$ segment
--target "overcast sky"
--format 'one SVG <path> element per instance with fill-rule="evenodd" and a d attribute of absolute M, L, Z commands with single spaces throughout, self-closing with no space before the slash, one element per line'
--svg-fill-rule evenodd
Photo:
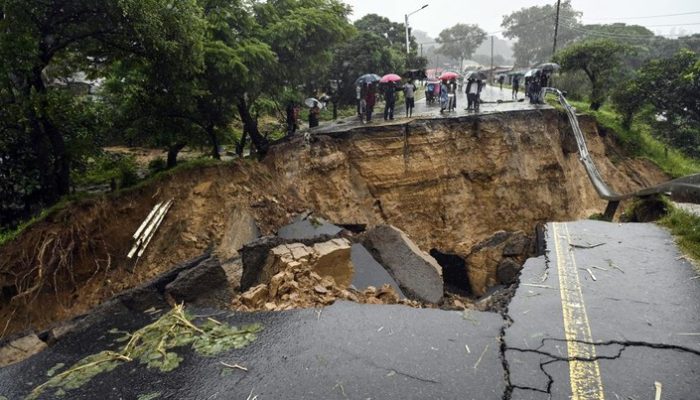
<path fill-rule="evenodd" d="M 367 14 L 374 13 L 384 16 L 395 22 L 403 22 L 405 14 L 415 11 L 425 4 L 430 6 L 409 17 L 409 25 L 415 29 L 425 31 L 432 37 L 436 37 L 440 31 L 459 23 L 477 24 L 489 33 L 501 31 L 502 16 L 517 10 L 535 5 L 556 4 L 557 1 L 524 0 L 493 1 L 489 2 L 472 0 L 343 0 L 353 7 L 354 12 L 350 19 L 355 20 Z M 684 33 L 700 33 L 700 2 L 694 0 L 572 0 L 573 9 L 583 12 L 582 20 L 584 24 L 621 22 L 646 26 L 656 33 L 664 35 Z M 692 12 L 696 14 L 647 18 L 638 18 Z"/>

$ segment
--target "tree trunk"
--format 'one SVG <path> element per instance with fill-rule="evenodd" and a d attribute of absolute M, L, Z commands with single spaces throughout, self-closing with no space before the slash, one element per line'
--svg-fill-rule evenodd
<path fill-rule="evenodd" d="M 30 117 L 33 132 L 32 136 L 38 139 L 42 138 L 41 143 L 44 137 L 50 145 L 51 160 L 49 160 L 48 148 L 39 149 L 38 154 L 41 164 L 48 168 L 41 172 L 42 179 L 51 177 L 52 182 L 43 182 L 46 200 L 52 203 L 64 195 L 70 194 L 70 162 L 63 136 L 56 126 L 51 122 L 48 116 L 48 108 L 47 91 L 42 78 L 42 68 L 36 67 L 33 71 L 29 84 L 37 93 L 40 97 L 38 113 L 31 109 Z"/>
<path fill-rule="evenodd" d="M 212 147 L 212 152 L 211 154 L 214 159 L 220 160 L 221 158 L 219 151 L 219 141 L 213 126 L 209 125 L 211 126 L 207 126 L 206 131 L 210 138 Z"/>
<path fill-rule="evenodd" d="M 170 169 L 176 166 L 177 162 L 177 156 L 180 151 L 185 147 L 186 143 L 180 142 L 173 145 L 168 148 L 167 159 L 166 169 Z"/>
<path fill-rule="evenodd" d="M 238 142 L 236 146 L 236 154 L 240 157 L 242 157 L 246 142 L 247 134 L 248 133 L 244 130 L 239 141 Z"/>
<path fill-rule="evenodd" d="M 268 139 L 261 135 L 258 129 L 257 122 L 250 113 L 249 106 L 244 97 L 239 97 L 237 106 L 241 119 L 244 124 L 244 136 L 246 132 L 250 137 L 255 147 L 260 158 L 264 157 L 269 148 L 269 143 Z"/>

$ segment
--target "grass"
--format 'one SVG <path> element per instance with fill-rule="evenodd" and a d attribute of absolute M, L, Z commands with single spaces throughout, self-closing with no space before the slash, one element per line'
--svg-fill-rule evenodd
<path fill-rule="evenodd" d="M 664 144 L 652 135 L 652 128 L 640 118 L 636 118 L 629 130 L 622 127 L 620 116 L 606 104 L 598 111 L 590 110 L 587 102 L 571 101 L 569 102 L 580 112 L 593 116 L 601 126 L 613 133 L 625 150 L 636 156 L 646 158 L 652 161 L 666 173 L 675 178 L 700 172 L 700 160 L 690 158 L 679 151 Z"/>
<path fill-rule="evenodd" d="M 700 216 L 695 215 L 680 209 L 674 207 L 669 214 L 659 221 L 661 225 L 668 228 L 674 236 L 681 250 L 696 261 L 696 268 L 700 274 L 700 268 L 697 263 L 700 262 Z"/>

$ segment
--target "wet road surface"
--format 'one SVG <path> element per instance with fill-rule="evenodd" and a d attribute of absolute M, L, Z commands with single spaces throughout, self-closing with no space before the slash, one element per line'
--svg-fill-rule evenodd
<path fill-rule="evenodd" d="M 547 250 L 544 256 L 527 260 L 512 302 L 504 313 L 450 311 L 340 302 L 326 308 L 264 313 L 245 313 L 192 309 L 193 313 L 237 325 L 259 321 L 265 328 L 256 341 L 245 348 L 206 358 L 184 349 L 178 351 L 185 357 L 180 368 L 164 374 L 135 363 L 126 363 L 67 394 L 70 399 L 137 399 L 144 394 L 159 393 L 163 399 L 217 399 L 246 398 L 251 394 L 259 399 L 455 399 L 653 399 L 659 383 L 663 399 L 697 399 L 700 367 L 700 272 L 681 256 L 668 233 L 654 224 L 622 224 L 590 221 L 547 224 Z M 23 362 L 0 370 L 0 395 L 10 399 L 23 398 L 32 388 L 48 379 L 45 372 L 60 362 L 70 365 L 85 356 L 106 349 L 118 349 L 110 328 L 132 331 L 150 322 L 153 317 L 118 304 L 97 315 L 86 328 L 67 335 L 48 349 Z M 244 365 L 249 371 L 228 370 L 221 362 Z M 50 391 L 44 398 L 53 398 Z"/>
<path fill-rule="evenodd" d="M 505 331 L 506 353 L 514 399 L 576 398 L 581 399 L 654 399 L 656 382 L 661 383 L 663 399 L 696 399 L 700 372 L 700 281 L 694 278 L 700 273 L 681 257 L 667 232 L 653 224 L 621 224 L 592 221 L 548 224 L 547 256 L 528 260 L 521 276 L 520 285 L 509 307 L 509 316 L 513 322 Z"/>
<path fill-rule="evenodd" d="M 310 134 L 319 134 L 344 132 L 365 126 L 401 125 L 416 120 L 462 117 L 468 115 L 481 115 L 498 113 L 510 111 L 541 109 L 550 109 L 550 105 L 536 105 L 530 104 L 521 91 L 517 98 L 521 101 L 513 101 L 510 89 L 503 88 L 502 92 L 499 88 L 487 85 L 482 91 L 481 98 L 483 102 L 478 112 L 464 110 L 468 105 L 466 95 L 462 90 L 457 93 L 457 108 L 453 111 L 440 113 L 439 103 L 427 104 L 424 98 L 416 100 L 412 118 L 405 117 L 405 106 L 403 100 L 396 103 L 394 120 L 383 121 L 383 103 L 379 103 L 375 108 L 372 121 L 364 125 L 356 116 L 323 123 L 317 128 L 310 130 Z M 417 91 L 423 91 L 424 87 L 418 87 Z"/>

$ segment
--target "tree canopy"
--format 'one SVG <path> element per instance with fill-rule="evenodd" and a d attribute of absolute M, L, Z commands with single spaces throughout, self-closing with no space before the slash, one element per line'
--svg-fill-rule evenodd
<path fill-rule="evenodd" d="M 527 67 L 549 60 L 552 56 L 556 10 L 556 6 L 551 5 L 535 6 L 519 10 L 503 17 L 503 21 L 501 25 L 504 29 L 503 35 L 507 38 L 518 40 L 513 46 L 514 55 L 516 66 Z M 557 40 L 557 48 L 562 48 L 579 36 L 577 31 L 580 27 L 579 19 L 582 13 L 573 9 L 570 1 L 564 1 L 560 3 L 559 26 Z"/>
<path fill-rule="evenodd" d="M 590 81 L 592 86 L 590 98 L 591 109 L 598 110 L 605 100 L 610 87 L 617 76 L 616 72 L 621 64 L 624 56 L 631 49 L 627 46 L 609 39 L 593 39 L 575 43 L 558 52 L 553 59 L 561 65 L 563 71 L 569 71 L 582 70 Z"/>
<path fill-rule="evenodd" d="M 461 24 L 457 24 L 452 27 L 441 31 L 436 41 L 440 46 L 437 51 L 449 57 L 459 60 L 460 64 L 460 71 L 463 66 L 463 61 L 471 57 L 474 52 L 486 38 L 486 32 L 477 25 Z"/>

